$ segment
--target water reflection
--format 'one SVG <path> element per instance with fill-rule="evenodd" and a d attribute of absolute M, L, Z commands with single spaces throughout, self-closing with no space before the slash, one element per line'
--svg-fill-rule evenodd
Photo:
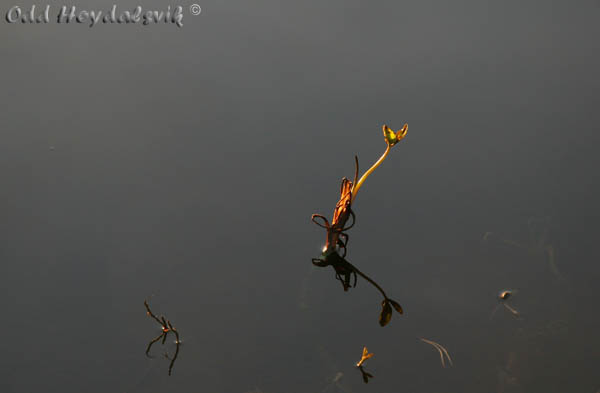
<path fill-rule="evenodd" d="M 523 390 L 521 386 L 517 377 L 513 374 L 514 370 L 514 365 L 516 358 L 516 352 L 509 352 L 507 359 L 506 365 L 503 367 L 498 367 L 497 372 L 497 382 L 496 393 L 513 393 L 522 392 Z"/>
<path fill-rule="evenodd" d="M 347 387 L 343 385 L 342 380 L 345 374 L 341 372 L 337 372 L 322 391 L 322 393 L 351 393 L 351 390 Z"/>
<path fill-rule="evenodd" d="M 547 217 L 540 218 L 532 217 L 528 219 L 527 224 L 529 239 L 527 242 L 519 242 L 511 239 L 498 236 L 493 232 L 486 232 L 483 237 L 483 241 L 487 243 L 496 241 L 504 245 L 520 249 L 535 257 L 539 257 L 545 259 L 552 274 L 559 280 L 565 279 L 559 270 L 556 259 L 556 251 L 554 245 L 548 241 L 549 232 L 551 223 L 551 219 Z"/>
<path fill-rule="evenodd" d="M 352 391 L 349 387 L 345 385 L 343 381 L 344 373 L 340 371 L 340 367 L 338 366 L 324 346 L 320 345 L 318 348 L 321 357 L 325 366 L 329 368 L 331 377 L 328 378 L 327 384 L 321 393 L 351 393 Z"/>
<path fill-rule="evenodd" d="M 364 383 L 368 383 L 370 378 L 373 378 L 373 375 L 369 373 L 365 370 L 363 366 L 356 367 L 359 369 L 360 373 L 361 372 Z"/>

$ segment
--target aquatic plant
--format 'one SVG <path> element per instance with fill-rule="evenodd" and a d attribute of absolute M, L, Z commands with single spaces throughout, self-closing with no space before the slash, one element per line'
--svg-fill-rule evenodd
<path fill-rule="evenodd" d="M 313 214 L 311 218 L 313 222 L 327 230 L 327 237 L 323 253 L 334 250 L 338 247 L 342 248 L 345 256 L 346 252 L 348 237 L 346 231 L 354 226 L 356 219 L 354 212 L 352 210 L 352 204 L 356 198 L 359 190 L 367 179 L 374 171 L 387 157 L 391 148 L 406 136 L 408 126 L 405 124 L 402 129 L 397 132 L 392 131 L 387 125 L 383 125 L 383 133 L 387 146 L 384 152 L 380 158 L 358 179 L 359 165 L 357 156 L 355 156 L 355 171 L 354 180 L 352 181 L 344 177 L 341 184 L 340 191 L 340 197 L 335 207 L 331 223 L 323 215 L 317 214 Z M 346 227 L 346 223 L 352 217 L 352 224 Z M 316 220 L 321 219 L 321 223 Z"/>
<path fill-rule="evenodd" d="M 391 148 L 406 136 L 408 127 L 406 123 L 401 130 L 395 132 L 385 125 L 383 127 L 383 134 L 387 146 L 382 156 L 358 179 L 359 168 L 358 157 L 355 155 L 355 172 L 353 181 L 343 177 L 340 189 L 340 197 L 335 207 L 331 223 L 322 215 L 313 213 L 311 220 L 319 226 L 326 229 L 326 241 L 320 257 L 312 259 L 312 263 L 316 266 L 322 267 L 333 266 L 335 273 L 335 278 L 342 283 L 344 291 L 356 286 L 358 274 L 377 288 L 384 298 L 379 319 L 380 326 L 384 326 L 390 321 L 392 314 L 392 306 L 398 313 L 403 314 L 402 307 L 395 301 L 389 298 L 378 284 L 345 259 L 349 237 L 346 231 L 353 227 L 356 221 L 356 216 L 352 209 L 352 205 L 360 189 L 366 180 L 387 157 Z M 347 225 L 351 218 L 351 224 Z M 350 284 L 353 277 L 353 285 Z"/>

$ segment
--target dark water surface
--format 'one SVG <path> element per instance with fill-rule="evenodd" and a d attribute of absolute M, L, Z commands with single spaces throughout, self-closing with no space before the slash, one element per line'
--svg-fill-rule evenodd
<path fill-rule="evenodd" d="M 425 392 L 597 392 L 600 388 L 600 319 L 598 311 L 600 197 L 599 168 L 600 10 L 597 2 L 488 1 L 206 1 L 199 16 L 191 16 L 184 2 L 184 26 L 146 25 L 8 24 L 3 17 L 13 3 L 2 2 L 0 96 L 0 307 L 4 329 L 0 347 L 0 392 L 212 392 L 216 393 Z M 397 129 L 408 122 L 408 135 L 367 181 L 353 205 L 358 223 L 350 231 L 349 260 L 376 280 L 406 310 L 383 328 L 378 325 L 381 296 L 360 277 L 357 287 L 344 293 L 331 268 L 311 267 L 325 240 L 324 230 L 309 222 L 312 212 L 331 216 L 342 176 L 352 177 L 356 153 L 364 170 L 383 152 L 382 123 Z M 148 298 L 153 310 L 171 320 L 184 340 L 171 377 L 163 351 L 175 351 L 174 336 L 153 348 L 154 360 L 143 356 L 148 341 L 160 333 L 160 326 L 146 316 L 143 301 Z M 365 364 L 374 377 L 366 386 L 355 366 L 364 345 L 376 355 Z M 510 305 L 522 315 L 517 319 L 502 305 L 491 317 L 501 289 L 516 289 Z M 419 337 L 443 344 L 455 366 L 442 368 L 437 351 Z M 81 9 L 109 9 L 112 2 L 83 0 L 74 4 Z M 140 3 L 145 9 L 164 9 L 164 4 L 154 1 Z M 139 3 L 124 1 L 118 6 L 130 10 Z"/>

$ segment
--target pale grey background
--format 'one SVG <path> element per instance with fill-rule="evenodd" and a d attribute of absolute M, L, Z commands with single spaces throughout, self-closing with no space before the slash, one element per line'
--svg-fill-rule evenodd
<path fill-rule="evenodd" d="M 4 329 L 0 345 L 0 392 L 246 392 L 257 388 L 266 393 L 322 392 L 338 370 L 344 373 L 343 383 L 354 392 L 597 392 L 600 349 L 597 287 L 599 218 L 598 136 L 600 7 L 597 1 L 273 1 L 201 0 L 202 14 L 193 18 L 184 5 L 184 28 L 168 25 L 10 25 L 3 16 L 13 3 L 2 0 L 0 30 L 1 141 L 0 146 L 0 308 Z M 382 123 L 398 128 L 407 121 L 409 134 L 368 181 L 354 204 L 358 220 L 352 232 L 348 259 L 375 278 L 407 311 L 382 329 L 377 323 L 380 298 L 364 280 L 345 294 L 329 269 L 310 269 L 310 259 L 318 254 L 325 234 L 308 220 L 314 211 L 331 216 L 341 177 L 353 175 L 353 155 L 358 154 L 364 169 L 383 152 Z M 185 341 L 171 377 L 167 377 L 168 361 L 144 358 L 145 345 L 159 328 L 144 313 L 142 301 L 151 294 L 155 311 L 169 316 Z M 563 281 L 555 279 L 542 254 L 500 244 L 502 237 L 530 245 L 527 221 L 550 216 L 547 243 L 554 245 Z M 519 322 L 501 310 L 489 321 L 497 290 L 519 288 L 514 304 L 524 315 Z M 353 366 L 364 344 L 376 355 L 367 365 L 376 378 L 366 386 Z M 423 336 L 444 344 L 453 356 L 454 368 L 442 369 L 436 351 L 416 339 Z M 165 8 L 159 1 L 125 2 L 119 8 Z M 77 7 L 108 9 L 112 1 L 76 1 Z M 488 230 L 498 235 L 487 245 L 481 240 Z M 505 370 L 510 351 L 517 362 Z"/>

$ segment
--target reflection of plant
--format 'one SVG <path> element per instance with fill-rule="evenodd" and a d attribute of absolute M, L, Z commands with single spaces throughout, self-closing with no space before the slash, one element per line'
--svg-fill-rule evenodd
<path fill-rule="evenodd" d="M 147 315 L 154 319 L 161 327 L 162 331 L 160 335 L 150 341 L 147 347 L 146 352 L 147 357 L 151 357 L 149 353 L 151 348 L 153 344 L 162 339 L 162 344 L 164 345 L 166 341 L 168 333 L 172 332 L 176 338 L 176 348 L 174 356 L 172 358 L 165 352 L 165 357 L 170 360 L 171 360 L 169 368 L 168 374 L 171 375 L 172 369 L 175 361 L 178 355 L 181 341 L 180 340 L 178 332 L 171 322 L 161 315 L 160 318 L 153 314 L 148 304 L 147 300 L 145 300 L 144 303 L 147 311 Z"/>
<path fill-rule="evenodd" d="M 364 370 L 363 366 L 359 366 L 358 368 L 360 371 L 361 372 L 364 383 L 368 383 L 370 378 L 373 378 L 373 375 L 369 373 L 365 370 Z"/>
<path fill-rule="evenodd" d="M 534 218 L 530 218 L 527 223 L 529 234 L 529 244 L 523 243 L 508 239 L 498 238 L 500 243 L 506 245 L 518 248 L 524 250 L 530 254 L 543 256 L 547 260 L 548 266 L 553 275 L 559 280 L 564 279 L 558 268 L 556 261 L 556 251 L 553 245 L 548 242 L 547 239 L 549 230 L 550 220 L 548 217 L 538 219 Z M 483 241 L 487 243 L 496 235 L 492 232 L 486 232 L 483 237 Z"/>
<path fill-rule="evenodd" d="M 345 232 L 354 226 L 356 218 L 352 208 L 352 204 L 361 186 L 371 173 L 384 161 L 392 147 L 405 137 L 407 130 L 406 123 L 400 131 L 394 132 L 387 126 L 383 125 L 383 132 L 387 147 L 382 156 L 358 179 L 359 164 L 355 155 L 355 173 L 353 182 L 343 177 L 340 192 L 340 197 L 335 207 L 331 223 L 323 215 L 313 214 L 311 219 L 316 224 L 326 229 L 327 237 L 321 256 L 312 260 L 313 264 L 320 267 L 332 266 L 336 274 L 336 279 L 342 283 L 345 292 L 352 286 L 356 286 L 357 274 L 363 277 L 378 289 L 384 297 L 379 321 L 382 327 L 390 321 L 392 313 L 392 307 L 401 314 L 403 313 L 401 306 L 396 302 L 388 298 L 380 286 L 345 259 L 349 235 Z M 354 284 L 350 284 L 352 277 L 354 277 Z M 346 226 L 351 217 L 352 223 Z M 337 251 L 341 249 L 341 256 Z"/>
<path fill-rule="evenodd" d="M 318 352 L 320 353 L 321 357 L 325 364 L 329 369 L 330 373 L 328 374 L 330 375 L 327 379 L 327 383 L 322 392 L 323 393 L 329 392 L 332 393 L 351 393 L 351 389 L 344 384 L 343 381 L 344 373 L 340 371 L 340 369 L 325 347 L 321 345 L 318 345 Z"/>
<path fill-rule="evenodd" d="M 517 335 L 528 340 L 538 340 L 542 341 L 568 334 L 568 330 L 569 326 L 567 320 L 553 320 L 535 330 L 531 329 L 527 331 L 523 329 L 517 331 Z"/>
<path fill-rule="evenodd" d="M 357 277 L 356 275 L 358 270 L 344 258 L 334 251 L 330 251 L 329 253 L 323 253 L 320 258 L 316 258 L 312 259 L 312 263 L 316 266 L 323 267 L 332 266 L 336 273 L 335 277 L 342 285 L 345 292 L 350 288 L 350 281 L 352 276 L 354 276 L 354 282 L 352 286 L 356 287 Z"/>
<path fill-rule="evenodd" d="M 514 352 L 509 352 L 507 359 L 506 365 L 503 367 L 497 367 L 497 393 L 503 393 L 506 391 L 522 391 L 522 389 L 518 379 L 514 374 L 514 363 L 515 363 L 517 354 Z"/>
<path fill-rule="evenodd" d="M 341 382 L 342 380 L 344 375 L 343 373 L 338 371 L 335 374 L 328 382 L 326 387 L 323 389 L 322 393 L 324 393 L 327 391 L 339 392 L 344 393 L 350 393 L 350 390 L 344 386 L 345 385 Z"/>
<path fill-rule="evenodd" d="M 391 320 L 392 312 L 392 306 L 398 313 L 403 314 L 403 310 L 399 303 L 389 298 L 381 287 L 373 280 L 341 256 L 334 250 L 328 253 L 324 252 L 320 258 L 313 259 L 312 262 L 315 266 L 323 267 L 332 266 L 336 273 L 336 279 L 340 281 L 345 291 L 349 290 L 351 277 L 354 276 L 354 281 L 353 286 L 356 286 L 357 278 L 357 274 L 361 276 L 375 287 L 383 296 L 382 309 L 379 319 L 380 326 L 385 326 Z"/>

